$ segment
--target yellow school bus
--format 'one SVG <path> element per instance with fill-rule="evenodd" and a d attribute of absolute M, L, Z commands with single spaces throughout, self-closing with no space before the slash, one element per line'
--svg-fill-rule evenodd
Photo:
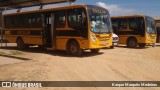
<path fill-rule="evenodd" d="M 12 43 L 17 43 L 17 47 L 20 49 L 25 49 L 32 45 L 37 45 L 41 47 L 43 46 L 44 47 L 48 49 L 59 50 L 66 50 L 69 54 L 77 56 L 77 55 L 81 55 L 83 50 L 91 50 L 91 52 L 98 52 L 100 48 L 110 47 L 112 44 L 112 28 L 110 16 L 108 10 L 104 9 L 104 8 L 92 5 L 72 5 L 68 6 L 65 6 L 47 9 L 43 9 L 34 11 L 21 12 L 3 15 L 3 17 L 2 28 L 5 39 Z"/>
<path fill-rule="evenodd" d="M 157 43 L 160 43 L 160 18 L 156 18 L 155 20 L 156 24 L 157 38 Z"/>
<path fill-rule="evenodd" d="M 140 47 L 145 47 L 147 45 L 155 45 L 156 41 L 156 37 L 155 22 L 153 18 L 148 16 L 142 15 L 132 15 L 128 16 L 117 16 L 111 17 L 112 23 L 113 32 L 117 34 L 119 37 L 119 43 L 122 44 L 127 44 L 128 47 L 133 48 L 137 47 L 137 45 Z"/>

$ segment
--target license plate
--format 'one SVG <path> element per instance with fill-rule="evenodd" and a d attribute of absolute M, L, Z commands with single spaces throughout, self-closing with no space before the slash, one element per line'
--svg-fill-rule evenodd
<path fill-rule="evenodd" d="M 119 43 L 114 43 L 114 46 L 117 46 L 118 44 Z"/>
<path fill-rule="evenodd" d="M 154 40 L 151 40 L 151 42 L 154 42 Z"/>

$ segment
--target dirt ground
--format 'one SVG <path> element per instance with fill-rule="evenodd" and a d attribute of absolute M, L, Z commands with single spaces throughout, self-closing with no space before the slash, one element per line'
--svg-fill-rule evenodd
<path fill-rule="evenodd" d="M 90 51 L 85 51 L 82 57 L 73 57 L 69 56 L 63 51 L 53 51 L 45 50 L 34 47 L 30 48 L 29 50 L 21 51 L 17 50 L 14 44 L 8 44 L 8 47 L 4 48 L 0 48 L 0 81 L 160 81 L 160 44 L 159 44 L 155 47 L 151 47 L 149 46 L 143 49 L 139 48 L 131 49 L 126 47 L 122 45 L 113 49 L 104 49 L 99 52 L 101 53 L 95 54 L 88 52 Z M 150 88 L 152 87 L 144 88 L 140 87 L 138 88 L 132 87 L 128 88 L 116 87 L 112 88 L 112 87 L 60 87 L 54 87 L 52 88 L 0 88 L 0 90 L 36 90 L 82 90 L 80 89 L 89 90 L 107 90 L 105 89 L 114 90 L 160 90 L 160 88 L 156 87 L 157 88 Z"/>

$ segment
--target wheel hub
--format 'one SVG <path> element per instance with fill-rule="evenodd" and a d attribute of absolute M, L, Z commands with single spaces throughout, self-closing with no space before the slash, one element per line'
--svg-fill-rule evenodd
<path fill-rule="evenodd" d="M 77 51 L 76 47 L 73 45 L 71 46 L 71 50 L 73 53 Z"/>
<path fill-rule="evenodd" d="M 133 42 L 132 40 L 130 43 L 131 46 L 134 46 L 135 44 L 134 40 Z"/>

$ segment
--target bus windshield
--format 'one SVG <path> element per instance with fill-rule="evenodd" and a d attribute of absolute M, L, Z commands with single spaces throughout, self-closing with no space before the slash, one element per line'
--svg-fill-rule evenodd
<path fill-rule="evenodd" d="M 112 31 L 111 22 L 110 17 L 108 11 L 102 8 L 98 7 L 99 8 L 90 8 L 89 11 L 90 23 L 91 31 L 94 33 L 102 34 L 103 33 L 111 33 Z"/>
<path fill-rule="evenodd" d="M 150 18 L 151 17 L 146 17 L 146 22 L 147 32 L 150 34 L 156 34 L 156 30 L 155 23 L 154 19 Z"/>

